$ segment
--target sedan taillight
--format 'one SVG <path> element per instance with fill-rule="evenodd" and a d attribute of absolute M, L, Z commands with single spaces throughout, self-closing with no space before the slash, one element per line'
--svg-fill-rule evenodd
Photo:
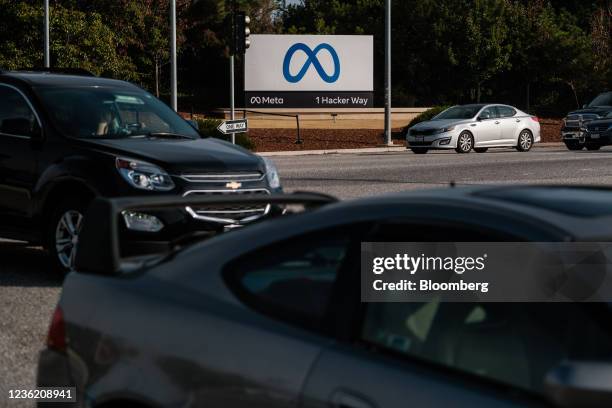
<path fill-rule="evenodd" d="M 531 119 L 536 122 L 539 122 L 539 118 L 536 116 L 532 116 Z"/>
<path fill-rule="evenodd" d="M 47 339 L 47 347 L 54 350 L 65 352 L 67 344 L 66 339 L 65 323 L 62 309 L 58 305 L 54 312 L 51 323 L 49 329 Z"/>

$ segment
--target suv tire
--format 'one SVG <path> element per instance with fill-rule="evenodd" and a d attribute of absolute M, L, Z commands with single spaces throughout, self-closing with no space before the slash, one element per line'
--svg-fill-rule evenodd
<path fill-rule="evenodd" d="M 578 141 L 566 141 L 564 142 L 568 150 L 573 151 L 579 151 L 583 149 L 584 148 L 584 144 L 583 144 Z"/>
<path fill-rule="evenodd" d="M 67 198 L 60 201 L 53 207 L 45 233 L 45 245 L 51 258 L 51 261 L 56 272 L 63 276 L 71 270 L 74 264 L 74 259 L 78 242 L 78 237 L 85 212 L 89 204 L 89 200 L 82 198 L 76 197 L 74 198 Z"/>
<path fill-rule="evenodd" d="M 598 144 L 586 144 L 586 149 L 590 151 L 595 151 L 600 150 L 600 149 L 602 146 Z"/>

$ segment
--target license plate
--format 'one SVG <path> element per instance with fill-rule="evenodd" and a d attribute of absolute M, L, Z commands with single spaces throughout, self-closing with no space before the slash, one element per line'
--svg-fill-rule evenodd
<path fill-rule="evenodd" d="M 598 139 L 600 138 L 600 134 L 598 133 L 591 133 L 590 136 L 592 139 Z"/>

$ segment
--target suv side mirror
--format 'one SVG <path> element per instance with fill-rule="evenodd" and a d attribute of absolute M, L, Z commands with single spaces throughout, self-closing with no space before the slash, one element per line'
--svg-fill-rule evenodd
<path fill-rule="evenodd" d="M 608 363 L 590 362 L 575 362 L 569 361 L 562 363 L 549 372 L 545 380 L 545 386 L 547 395 L 557 406 L 567 408 L 580 407 L 589 408 L 600 408 L 612 406 L 612 364 Z"/>

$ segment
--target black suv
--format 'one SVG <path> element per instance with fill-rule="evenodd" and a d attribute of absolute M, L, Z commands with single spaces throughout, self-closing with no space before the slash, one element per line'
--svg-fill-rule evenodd
<path fill-rule="evenodd" d="M 593 101 L 579 110 L 570 112 L 564 120 L 564 124 L 561 131 L 561 135 L 566 147 L 570 150 L 581 150 L 586 147 L 589 150 L 597 150 L 606 143 L 602 143 L 598 138 L 591 138 L 587 128 L 588 124 L 592 121 L 596 121 L 604 118 L 612 112 L 612 92 L 604 92 L 596 97 Z M 599 136 L 598 132 L 594 133 Z"/>
<path fill-rule="evenodd" d="M 212 138 L 203 139 L 195 127 L 149 93 L 130 83 L 87 75 L 65 74 L 54 72 L 14 72 L 0 71 L 0 237 L 44 244 L 58 270 L 67 272 L 72 266 L 82 218 L 89 203 L 97 196 L 108 197 L 169 194 L 185 196 L 196 194 L 270 194 L 281 190 L 278 173 L 270 161 L 224 141 Z M 186 208 L 180 213 L 156 215 L 124 212 L 124 228 L 138 236 L 160 235 L 160 241 L 168 230 L 185 231 L 188 227 L 206 229 L 225 228 L 264 216 L 270 211 L 270 205 L 238 208 Z"/>

